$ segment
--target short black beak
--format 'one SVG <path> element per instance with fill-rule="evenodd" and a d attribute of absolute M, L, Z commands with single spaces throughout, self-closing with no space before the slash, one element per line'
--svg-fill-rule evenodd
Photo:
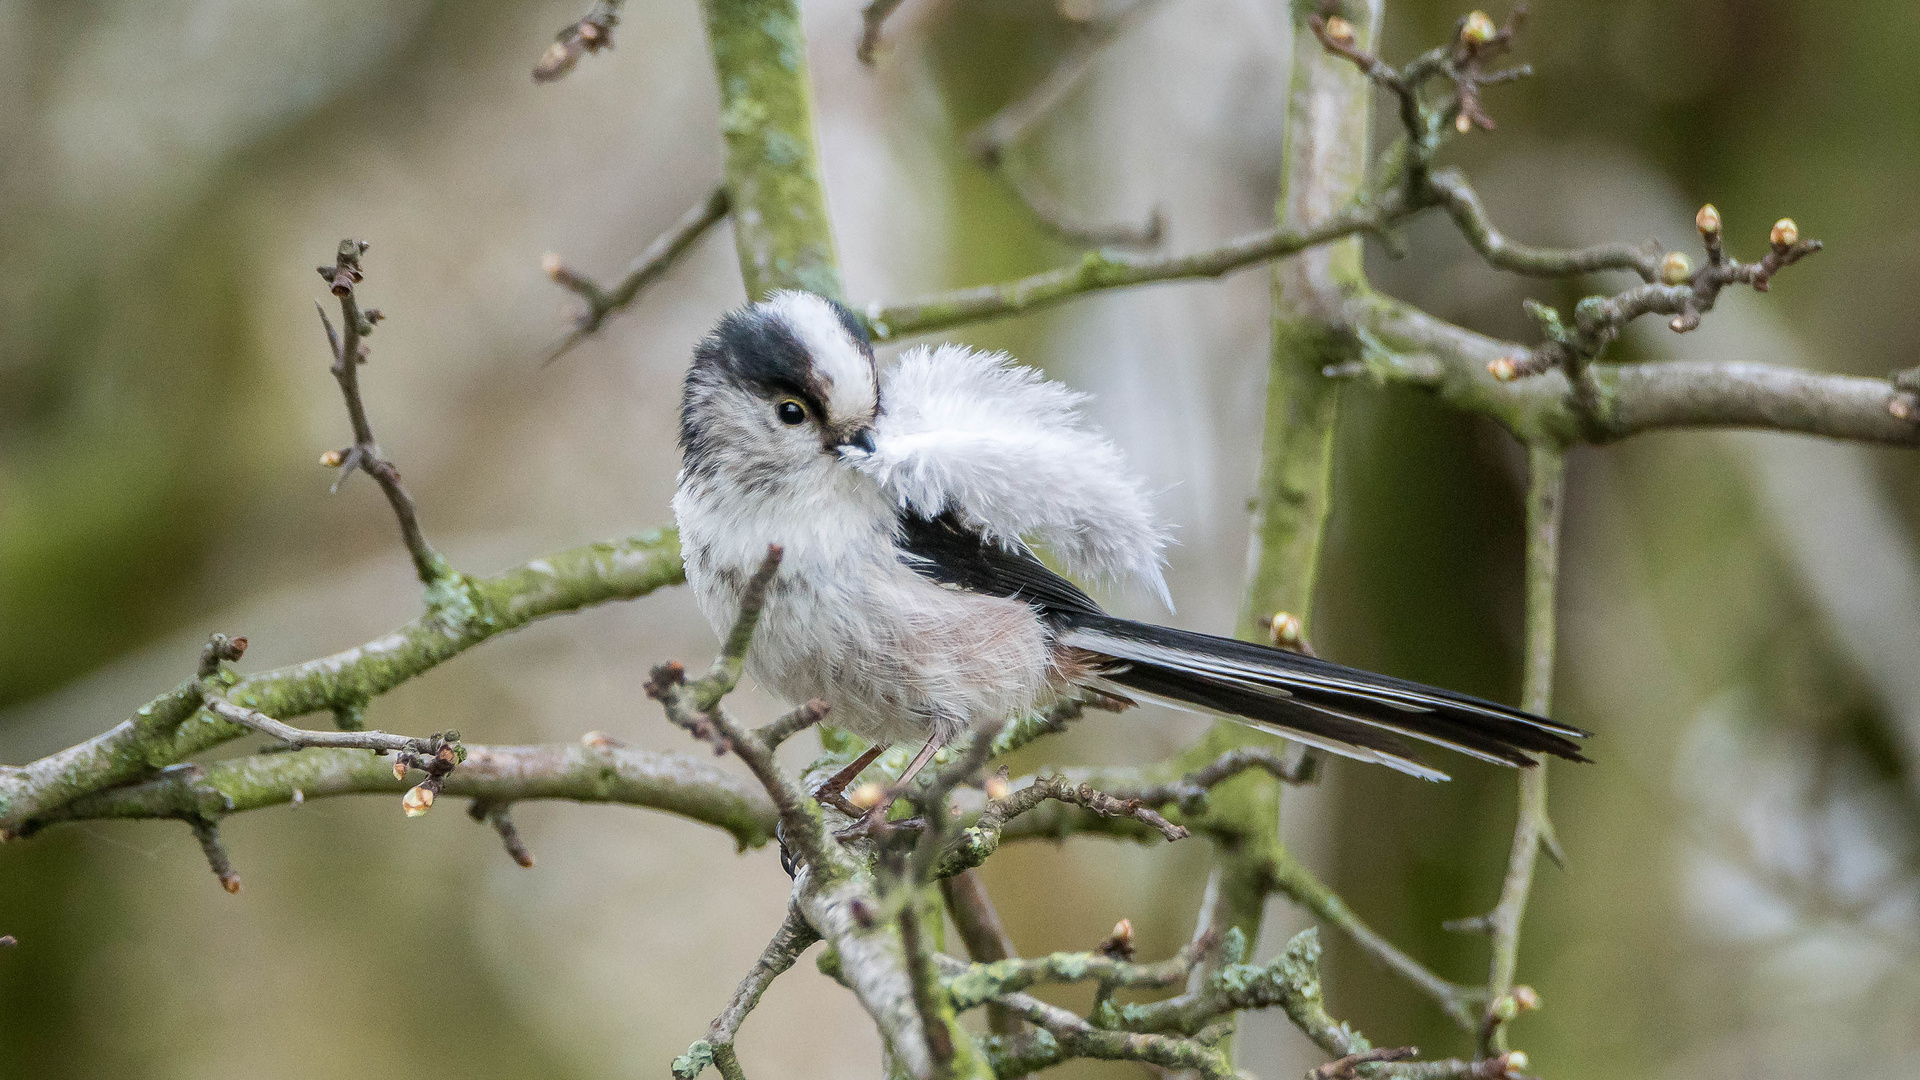
<path fill-rule="evenodd" d="M 844 440 L 839 445 L 843 447 L 854 447 L 870 454 L 875 452 L 875 442 L 870 428 L 863 428 Z"/>

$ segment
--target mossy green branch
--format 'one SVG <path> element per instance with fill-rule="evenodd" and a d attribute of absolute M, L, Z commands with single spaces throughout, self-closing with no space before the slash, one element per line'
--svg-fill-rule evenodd
<path fill-rule="evenodd" d="M 675 531 L 658 530 L 619 543 L 600 543 L 560 552 L 488 578 L 457 577 L 425 615 L 375 640 L 331 656 L 237 679 L 225 694 L 231 702 L 283 720 L 327 710 L 355 711 L 369 700 L 489 639 L 543 617 L 613 600 L 634 598 L 685 580 Z M 104 734 L 18 769 L 0 770 L 0 830 L 11 832 L 81 795 L 132 781 L 248 732 L 200 708 L 196 688 L 189 682 L 168 692 Z"/>
<path fill-rule="evenodd" d="M 727 149 L 726 181 L 740 266 L 747 293 L 755 301 L 778 289 L 800 289 L 839 299 L 842 285 L 815 147 L 811 92 L 797 0 L 704 0 L 703 8 L 720 90 L 720 122 Z"/>
<path fill-rule="evenodd" d="M 466 745 L 467 757 L 444 781 L 440 793 L 501 804 L 537 799 L 620 804 L 660 810 L 728 831 L 741 849 L 763 846 L 772 838 L 775 819 L 773 804 L 756 784 L 698 758 L 595 744 L 576 743 L 522 746 Z M 357 749 L 309 749 L 263 754 L 169 769 L 141 783 L 88 794 L 51 812 L 34 824 L 97 818 L 208 818 L 323 797 L 354 794 L 403 794 L 416 780 L 395 778 L 392 758 Z"/>

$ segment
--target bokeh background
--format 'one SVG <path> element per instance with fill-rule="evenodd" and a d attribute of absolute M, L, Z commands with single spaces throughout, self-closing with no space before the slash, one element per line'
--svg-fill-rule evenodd
<path fill-rule="evenodd" d="M 311 301 L 339 237 L 369 240 L 364 300 L 387 311 L 365 378 L 375 428 L 417 497 L 427 531 L 460 568 L 478 573 L 667 520 L 677 386 L 691 342 L 742 294 L 723 227 L 596 339 L 543 370 L 571 304 L 539 271 L 544 251 L 607 280 L 719 177 L 715 90 L 692 0 L 629 4 L 615 50 L 540 88 L 526 72 L 582 0 L 3 0 L 0 25 L 0 760 L 20 763 L 108 727 L 186 671 L 207 632 L 247 634 L 251 670 L 349 647 L 414 615 L 418 592 L 386 507 L 363 477 L 332 497 L 316 456 L 347 438 Z M 1913 455 L 1779 436 L 1688 432 L 1573 456 L 1559 712 L 1596 732 L 1593 767 L 1556 769 L 1554 812 L 1571 864 L 1541 870 L 1521 963 L 1548 1006 L 1516 1027 L 1539 1072 L 1557 1079 L 1920 1076 L 1920 470 Z M 522 872 L 458 808 L 408 822 L 391 799 L 350 799 L 238 816 L 224 830 L 247 889 L 222 893 L 180 824 L 79 824 L 0 849 L 0 1007 L 0 1077 L 655 1077 L 706 1025 L 779 919 L 787 885 L 771 850 L 737 855 L 722 834 L 641 810 L 534 803 L 517 814 L 540 865 Z M 1731 291 L 1697 334 L 1640 326 L 1622 358 L 1743 358 L 1873 375 L 1913 364 L 1919 292 L 1920 9 L 1902 0 L 1540 0 L 1519 53 L 1539 75 L 1490 99 L 1500 126 L 1453 149 L 1511 234 L 1541 244 L 1655 237 L 1690 250 L 1692 209 L 1714 200 L 1737 253 L 1755 255 L 1782 214 L 1829 245 L 1762 297 Z M 1040 76 L 1069 48 L 1088 5 L 1008 0 L 906 0 L 875 69 L 855 63 L 856 3 L 807 5 L 822 152 L 850 294 L 860 302 L 1032 272 L 1075 257 L 961 149 L 964 134 Z M 1519 686 L 1521 457 L 1500 431 L 1409 392 L 1347 392 L 1317 646 L 1338 659 L 1511 701 Z M 1243 567 L 1265 357 L 1266 277 L 1260 272 L 1111 294 L 953 335 L 1016 354 L 1097 395 L 1093 412 L 1151 478 L 1180 534 L 1171 577 L 1183 626 L 1228 628 Z M 1013 157 L 1062 201 L 1098 219 L 1137 221 L 1163 207 L 1170 249 L 1201 247 L 1271 221 L 1289 34 L 1280 0 L 1163 0 L 1141 18 Z M 1512 776 L 1464 763 L 1446 786 L 1336 762 L 1323 785 L 1287 793 L 1286 838 L 1372 922 L 1452 978 L 1483 978 L 1485 942 L 1439 928 L 1493 904 L 1513 811 Z M 548 622 L 485 646 L 373 704 L 377 726 L 496 742 L 571 739 L 598 728 L 642 747 L 686 748 L 637 691 L 648 665 L 714 647 L 683 590 Z M 984 872 L 1023 951 L 1087 947 L 1127 915 L 1157 956 L 1189 932 L 1206 850 L 1085 841 L 1004 851 Z M 741 1039 L 756 1077 L 871 1076 L 879 1047 L 855 1005 L 806 961 L 774 987 Z M 1368 258 L 1383 287 L 1473 328 L 1524 338 L 1523 295 L 1564 303 L 1612 282 L 1530 283 L 1488 270 L 1440 222 L 1411 229 L 1409 259 Z M 1328 959 L 1331 1005 L 1379 1041 L 1464 1051 L 1438 1010 L 1339 944 Z M 1028 761 L 1146 761 L 1182 745 L 1194 722 L 1154 711 L 1087 721 Z M 1315 1052 L 1275 1016 L 1243 1022 L 1242 1067 L 1262 1077 L 1299 1076 Z M 1385 52 L 1404 57 L 1449 33 L 1457 6 L 1389 3 Z M 1305 921 L 1276 901 L 1261 957 Z M 1076 1078 L 1134 1072 L 1082 1063 Z"/>

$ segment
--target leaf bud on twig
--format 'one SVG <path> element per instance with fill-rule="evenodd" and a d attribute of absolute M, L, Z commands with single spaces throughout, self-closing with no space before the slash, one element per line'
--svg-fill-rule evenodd
<path fill-rule="evenodd" d="M 868 782 L 859 785 L 847 794 L 847 801 L 854 806 L 862 810 L 870 809 L 879 803 L 886 793 L 880 783 Z"/>
<path fill-rule="evenodd" d="M 1773 227 L 1770 234 L 1770 242 L 1776 249 L 1783 249 L 1791 247 L 1798 242 L 1799 236 L 1796 223 L 1790 218 L 1781 218 Z"/>
<path fill-rule="evenodd" d="M 1690 279 L 1692 271 L 1690 260 L 1683 252 L 1674 251 L 1666 254 L 1662 260 L 1659 269 L 1661 281 L 1668 285 L 1681 285 Z"/>
<path fill-rule="evenodd" d="M 1487 371 L 1497 380 L 1503 382 L 1512 381 L 1519 373 L 1519 366 L 1515 359 L 1508 357 L 1501 357 L 1487 363 Z"/>
<path fill-rule="evenodd" d="M 328 450 L 319 457 L 319 465 L 330 468 L 340 468 L 345 460 L 345 453 L 340 450 Z"/>
<path fill-rule="evenodd" d="M 996 773 L 986 778 L 983 787 L 988 798 L 995 800 L 1003 799 L 1009 794 L 1010 786 L 1007 771 L 1004 767 Z"/>
<path fill-rule="evenodd" d="M 1704 236 L 1710 236 L 1720 233 L 1722 228 L 1722 221 L 1719 213 L 1713 204 L 1707 203 L 1702 206 L 1697 213 L 1695 221 L 1697 230 Z"/>
<path fill-rule="evenodd" d="M 1267 621 L 1270 639 L 1274 645 L 1286 648 L 1297 648 L 1302 638 L 1302 627 L 1300 619 L 1291 613 L 1282 611 L 1274 613 Z"/>
<path fill-rule="evenodd" d="M 1328 39 L 1342 46 L 1352 46 L 1356 40 L 1355 29 L 1352 23 L 1346 19 L 1336 15 L 1327 18 L 1325 22 L 1325 33 Z"/>
<path fill-rule="evenodd" d="M 1522 1013 L 1536 1011 L 1541 1007 L 1542 1003 L 1539 993 L 1529 985 L 1522 984 L 1514 986 L 1511 994 L 1517 1008 Z"/>
<path fill-rule="evenodd" d="M 430 810 L 434 801 L 434 792 L 425 782 L 409 790 L 403 797 L 403 809 L 406 816 L 410 818 L 422 816 Z"/>
<path fill-rule="evenodd" d="M 1474 10 L 1464 19 L 1460 33 L 1460 40 L 1469 45 L 1481 45 L 1491 41 L 1499 32 L 1492 19 L 1484 11 Z"/>

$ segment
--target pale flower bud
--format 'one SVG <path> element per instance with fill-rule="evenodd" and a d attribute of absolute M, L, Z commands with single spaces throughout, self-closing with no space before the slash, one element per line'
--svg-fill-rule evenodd
<path fill-rule="evenodd" d="M 541 261 L 542 270 L 551 278 L 560 279 L 565 272 L 564 264 L 561 256 L 557 253 L 549 252 L 542 256 Z"/>
<path fill-rule="evenodd" d="M 339 450 L 328 450 L 320 456 L 319 462 L 322 466 L 330 468 L 338 468 L 344 463 L 344 453 Z"/>
<path fill-rule="evenodd" d="M 1542 1002 L 1539 993 L 1531 986 L 1522 984 L 1514 986 L 1511 993 L 1517 1007 L 1521 1013 L 1536 1011 L 1541 1007 Z"/>
<path fill-rule="evenodd" d="M 393 765 L 393 773 L 396 780 L 404 780 L 407 772 L 407 766 L 403 759 L 396 759 Z"/>
<path fill-rule="evenodd" d="M 1490 1011 L 1493 1017 L 1499 1021 L 1504 1022 L 1512 1021 L 1519 1014 L 1519 1008 L 1515 998 L 1511 993 L 1501 996 L 1495 1000 Z"/>
<path fill-rule="evenodd" d="M 1461 40 L 1470 45 L 1484 44 L 1492 40 L 1497 34 L 1497 29 L 1492 19 L 1484 11 L 1474 10 L 1466 17 L 1460 33 Z"/>
<path fill-rule="evenodd" d="M 1684 283 L 1691 277 L 1691 266 L 1689 258 L 1682 252 L 1670 252 L 1663 258 L 1659 268 L 1660 279 L 1667 285 L 1679 285 Z"/>
<path fill-rule="evenodd" d="M 403 810 L 408 818 L 425 815 L 433 804 L 435 796 L 433 791 L 424 784 L 411 788 L 403 797 Z"/>
<path fill-rule="evenodd" d="M 1712 203 L 1702 205 L 1696 215 L 1696 228 L 1703 235 L 1709 235 L 1718 234 L 1722 228 L 1722 221 L 1719 213 Z"/>
<path fill-rule="evenodd" d="M 1497 380 L 1503 382 L 1511 381 L 1518 376 L 1518 367 L 1514 359 L 1510 357 L 1500 357 L 1488 363 L 1487 370 Z"/>
<path fill-rule="evenodd" d="M 855 787 L 847 796 L 847 801 L 854 806 L 862 810 L 870 809 L 880 803 L 885 795 L 885 790 L 879 783 L 868 782 Z"/>
<path fill-rule="evenodd" d="M 988 798 L 996 800 L 1005 798 L 1009 792 L 1010 788 L 1009 782 L 1006 776 L 996 774 L 987 778 L 984 784 L 984 791 Z"/>
<path fill-rule="evenodd" d="M 1514 1050 L 1505 1055 L 1507 1072 L 1522 1072 L 1529 1066 L 1529 1058 L 1524 1051 Z"/>
<path fill-rule="evenodd" d="M 1790 218 L 1781 218 L 1772 228 L 1770 238 L 1771 244 L 1777 248 L 1789 248 L 1798 242 L 1799 236 L 1796 223 Z"/>
<path fill-rule="evenodd" d="M 1324 29 L 1328 39 L 1342 46 L 1352 46 L 1356 39 L 1355 30 L 1351 22 L 1344 18 L 1336 15 L 1326 19 Z"/>

